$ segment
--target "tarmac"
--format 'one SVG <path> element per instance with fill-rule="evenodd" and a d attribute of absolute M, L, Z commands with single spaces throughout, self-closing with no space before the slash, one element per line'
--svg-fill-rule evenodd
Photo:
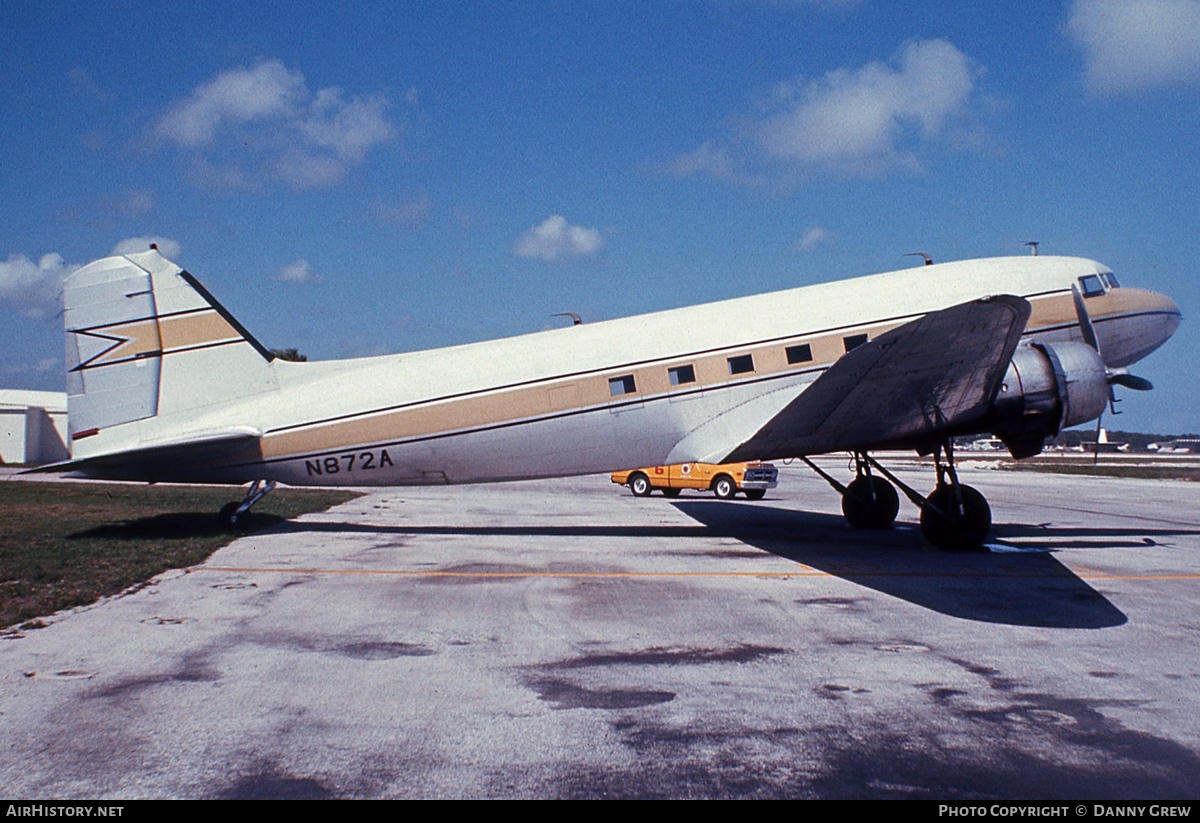
<path fill-rule="evenodd" d="M 602 477 L 479 486 L 387 489 L 237 540 L 198 566 L 165 574 L 140 589 L 47 619 L 48 627 L 0 635 L 0 796 L 7 798 L 650 798 L 1192 799 L 1200 797 L 1200 492 L 1196 484 L 963 469 L 962 478 L 989 497 L 995 525 L 986 551 L 948 555 L 926 545 L 906 500 L 896 529 L 854 532 L 841 517 L 839 497 L 810 471 L 795 463 L 781 469 L 780 485 L 761 502 L 715 500 L 711 494 L 637 498 Z M 900 477 L 922 491 L 933 487 L 930 469 L 901 468 Z M 843 460 L 825 464 L 848 480 Z"/>

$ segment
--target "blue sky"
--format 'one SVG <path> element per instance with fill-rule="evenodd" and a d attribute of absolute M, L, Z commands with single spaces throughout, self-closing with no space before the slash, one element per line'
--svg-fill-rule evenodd
<path fill-rule="evenodd" d="M 940 260 L 1028 253 L 1024 241 L 1040 240 L 1042 253 L 1087 256 L 1112 266 L 1124 284 L 1161 290 L 1181 304 L 1186 320 L 1174 339 L 1136 369 L 1158 386 L 1148 395 L 1123 391 L 1125 415 L 1110 426 L 1173 433 L 1200 431 L 1196 312 L 1200 299 L 1200 0 L 1108 0 L 990 4 L 869 0 L 639 0 L 635 2 L 77 3 L 12 1 L 0 5 L 0 25 L 10 36 L 0 58 L 0 198 L 0 323 L 4 328 L 0 386 L 62 390 L 63 343 L 56 299 L 62 275 L 119 247 L 142 248 L 150 238 L 207 285 L 262 342 L 324 359 L 428 348 L 534 331 L 560 323 L 548 315 L 571 310 L 596 320 L 913 266 L 904 253 L 923 249 Z"/>

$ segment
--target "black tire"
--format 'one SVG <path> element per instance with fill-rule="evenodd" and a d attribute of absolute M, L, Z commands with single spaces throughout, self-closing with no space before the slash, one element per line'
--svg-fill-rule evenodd
<path fill-rule="evenodd" d="M 738 490 L 735 482 L 729 475 L 721 474 L 716 477 L 712 482 L 711 488 L 718 499 L 727 500 L 733 498 Z"/>
<path fill-rule="evenodd" d="M 981 547 L 990 529 L 991 523 L 990 507 L 983 495 L 972 487 L 959 485 L 962 502 L 961 511 L 955 506 L 953 488 L 947 484 L 935 489 L 926 499 L 933 506 L 923 506 L 921 512 L 921 530 L 926 539 L 942 551 L 971 551 Z"/>
<path fill-rule="evenodd" d="M 754 501 L 761 500 L 766 496 L 766 489 L 750 489 L 743 492 L 748 499 Z"/>
<path fill-rule="evenodd" d="M 643 497 L 649 496 L 653 490 L 649 480 L 648 476 L 641 472 L 637 472 L 629 478 L 628 484 L 631 491 L 634 496 Z"/>
<path fill-rule="evenodd" d="M 860 476 L 850 483 L 842 497 L 842 510 L 849 524 L 855 529 L 883 529 L 891 527 L 897 515 L 899 507 L 899 499 L 895 488 L 883 478 L 874 476 Z"/>
<path fill-rule="evenodd" d="M 662 491 L 663 495 L 668 498 L 675 498 L 679 496 L 682 490 L 678 488 L 663 488 Z"/>

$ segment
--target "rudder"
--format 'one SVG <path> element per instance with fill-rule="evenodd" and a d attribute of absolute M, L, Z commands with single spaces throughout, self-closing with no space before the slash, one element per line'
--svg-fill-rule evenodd
<path fill-rule="evenodd" d="M 191 275 L 154 250 L 98 260 L 69 276 L 64 285 L 69 434 L 74 458 L 118 446 L 111 436 L 116 426 L 198 410 L 215 403 L 269 390 L 275 386 L 270 353 L 256 340 Z"/>

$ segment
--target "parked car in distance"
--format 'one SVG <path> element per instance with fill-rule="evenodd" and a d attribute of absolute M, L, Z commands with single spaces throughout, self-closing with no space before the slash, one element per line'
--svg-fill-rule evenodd
<path fill-rule="evenodd" d="M 777 487 L 778 469 L 770 463 L 752 462 L 723 464 L 687 463 L 636 469 L 611 473 L 611 482 L 621 485 L 627 485 L 635 496 L 647 496 L 657 489 L 670 498 L 678 496 L 682 489 L 712 490 L 718 499 L 730 499 L 740 492 L 753 501 L 762 499 L 768 489 Z"/>

